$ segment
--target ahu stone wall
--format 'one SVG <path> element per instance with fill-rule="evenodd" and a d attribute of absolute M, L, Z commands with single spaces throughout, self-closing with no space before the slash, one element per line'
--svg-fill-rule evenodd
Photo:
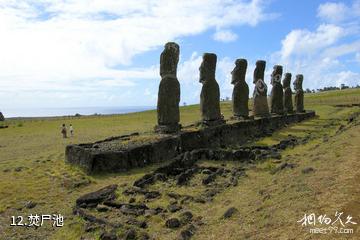
<path fill-rule="evenodd" d="M 68 145 L 66 148 L 66 162 L 77 165 L 84 169 L 88 174 L 103 172 L 123 172 L 136 167 L 143 167 L 149 164 L 162 162 L 171 160 L 178 155 L 187 151 L 204 148 L 225 148 L 242 145 L 249 140 L 255 137 L 265 136 L 277 129 L 281 128 L 292 123 L 296 123 L 315 116 L 314 110 L 301 113 L 297 113 L 286 115 L 275 115 L 268 118 L 259 118 L 236 121 L 226 124 L 195 130 L 184 130 L 176 134 L 164 134 L 145 143 L 124 145 L 120 143 L 123 138 L 128 142 L 132 138 L 136 138 L 136 135 L 130 135 L 115 137 L 93 143 L 74 145 Z"/>

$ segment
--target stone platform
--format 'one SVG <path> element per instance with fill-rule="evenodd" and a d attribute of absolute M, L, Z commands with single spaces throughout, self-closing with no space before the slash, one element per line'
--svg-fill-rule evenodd
<path fill-rule="evenodd" d="M 168 161 L 182 153 L 196 149 L 205 148 L 226 148 L 240 146 L 252 138 L 266 136 L 272 133 L 274 130 L 279 129 L 289 124 L 299 122 L 314 117 L 315 111 L 305 111 L 307 112 L 287 115 L 273 115 L 268 118 L 257 118 L 250 120 L 231 121 L 226 124 L 201 129 L 185 128 L 180 132 L 174 135 L 160 134 L 135 134 L 113 137 L 100 141 L 92 143 L 73 145 L 68 145 L 65 152 L 66 162 L 82 167 L 88 174 L 103 172 L 123 172 L 133 168 L 146 166 L 148 164 Z"/>

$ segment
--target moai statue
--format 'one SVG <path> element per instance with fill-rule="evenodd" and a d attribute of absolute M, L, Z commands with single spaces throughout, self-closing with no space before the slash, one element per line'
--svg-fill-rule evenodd
<path fill-rule="evenodd" d="M 296 74 L 296 78 L 293 84 L 294 84 L 295 98 L 295 106 L 296 112 L 305 112 L 304 107 L 304 92 L 302 86 L 303 79 L 303 75 L 302 74 L 298 74 L 297 76 Z"/>
<path fill-rule="evenodd" d="M 249 116 L 248 102 L 249 98 L 249 89 L 248 85 L 245 80 L 246 73 L 247 67 L 247 60 L 245 59 L 237 59 L 235 62 L 235 67 L 231 73 L 232 75 L 232 79 L 231 83 L 234 85 L 232 97 L 233 113 L 235 118 L 242 119 L 247 119 Z"/>
<path fill-rule="evenodd" d="M 264 73 L 266 65 L 266 62 L 262 60 L 258 60 L 256 63 L 256 67 L 254 71 L 253 80 L 253 84 L 254 82 L 255 86 L 253 94 L 253 115 L 257 117 L 268 117 L 269 115 L 269 111 L 267 99 L 267 86 L 265 82 L 264 81 Z"/>
<path fill-rule="evenodd" d="M 284 108 L 284 112 L 287 113 L 293 113 L 292 93 L 292 92 L 290 84 L 292 75 L 291 73 L 286 73 L 284 78 L 283 80 L 284 98 L 283 96 Z"/>
<path fill-rule="evenodd" d="M 179 59 L 179 45 L 173 42 L 169 42 L 165 44 L 164 49 L 160 57 L 160 71 L 161 81 L 159 86 L 157 108 L 157 116 L 158 124 L 155 128 L 155 131 L 162 133 L 174 133 L 179 131 L 181 127 L 179 123 L 180 119 L 179 107 L 180 97 L 180 86 L 179 82 L 177 78 L 177 66 Z"/>
<path fill-rule="evenodd" d="M 216 82 L 215 75 L 217 57 L 216 54 L 210 53 L 204 53 L 203 60 L 199 69 L 200 73 L 200 83 L 203 84 L 200 97 L 200 108 L 202 116 L 202 121 L 203 125 L 208 126 L 212 126 L 221 124 L 225 122 L 221 114 L 220 109 L 220 92 L 218 83 Z"/>
<path fill-rule="evenodd" d="M 271 75 L 271 83 L 273 87 L 272 88 L 270 101 L 271 105 L 271 113 L 273 114 L 277 114 L 281 115 L 284 113 L 283 104 L 283 88 L 281 84 L 281 80 L 283 71 L 283 67 L 280 65 L 276 65 L 273 67 L 273 71 Z"/>
<path fill-rule="evenodd" d="M 3 114 L 2 113 L 1 111 L 0 114 L 0 121 L 5 121 L 5 118 Z"/>

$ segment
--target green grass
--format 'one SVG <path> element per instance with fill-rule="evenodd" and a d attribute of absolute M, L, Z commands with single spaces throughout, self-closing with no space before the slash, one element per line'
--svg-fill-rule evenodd
<path fill-rule="evenodd" d="M 125 173 L 87 176 L 82 170 L 64 163 L 64 149 L 67 144 L 90 142 L 113 136 L 137 132 L 151 132 L 156 122 L 156 111 L 146 111 L 144 112 L 118 115 L 22 119 L 11 119 L 4 122 L 9 128 L 0 130 L 0 232 L 4 239 L 19 239 L 27 235 L 31 239 L 79 239 L 84 233 L 84 221 L 72 215 L 72 211 L 76 198 L 82 194 L 98 189 L 109 184 L 130 184 L 136 179 L 156 167 L 156 165 L 141 169 L 135 169 Z M 288 236 L 290 230 L 296 231 L 292 218 L 291 223 L 285 219 L 290 217 L 297 218 L 297 213 L 306 210 L 311 204 L 319 206 L 318 200 L 312 196 L 317 190 L 313 190 L 312 182 L 298 172 L 294 178 L 289 174 L 271 175 L 271 170 L 276 166 L 270 160 L 259 164 L 249 171 L 249 178 L 244 179 L 238 187 L 226 191 L 217 197 L 213 203 L 202 206 L 190 205 L 195 214 L 205 217 L 206 225 L 198 231 L 196 239 L 220 239 L 224 235 L 228 239 L 263 239 L 256 237 L 256 226 L 263 231 L 270 226 L 279 230 L 278 225 L 288 226 L 287 230 L 280 230 L 279 234 L 271 233 L 269 239 Z M 342 158 L 346 145 L 340 147 L 333 143 L 326 151 L 320 147 L 314 150 L 311 156 L 306 155 L 310 148 L 322 143 L 322 136 L 333 136 L 340 124 L 346 124 L 346 117 L 359 108 L 334 108 L 334 104 L 360 103 L 360 89 L 341 90 L 305 95 L 305 108 L 316 110 L 318 117 L 289 127 L 276 132 L 273 136 L 259 140 L 257 144 L 273 144 L 284 138 L 289 134 L 300 136 L 310 134 L 314 137 L 309 144 L 284 151 L 285 159 L 301 163 L 304 155 L 308 156 L 305 160 L 307 165 L 316 154 L 322 154 L 334 163 L 334 159 Z M 41 214 L 51 214 L 60 213 L 65 216 L 65 227 L 56 229 L 46 225 L 35 230 L 30 228 L 9 227 L 11 215 L 25 216 L 34 212 Z M 199 105 L 181 107 L 181 124 L 186 126 L 200 119 Z M 157 239 L 173 239 L 177 233 L 163 228 L 163 219 L 157 218 L 151 221 L 150 231 L 158 232 Z M 242 217 L 226 222 L 218 218 L 229 204 L 224 205 L 225 200 L 237 206 Z M 66 139 L 61 139 L 60 126 L 64 123 L 75 127 L 75 137 Z M 277 192 L 276 196 L 263 202 L 259 199 L 258 190 L 263 188 Z M 286 215 L 295 197 L 309 197 L 308 201 L 304 203 L 295 202 L 296 212 L 290 212 L 290 216 Z M 231 103 L 222 101 L 221 108 L 226 120 L 231 116 Z M 185 193 L 194 193 L 200 190 L 195 188 L 178 188 L 172 189 L 170 185 L 167 191 L 172 190 Z M 22 206 L 29 200 L 37 202 L 35 209 L 27 209 Z M 167 198 L 156 204 L 167 204 Z M 260 206 L 267 211 L 255 211 Z M 325 181 L 317 180 L 322 187 Z M 290 194 L 282 194 L 282 188 Z M 277 186 L 270 184 L 276 180 Z M 98 232 L 91 237 L 97 238 Z M 346 142 L 346 138 L 338 141 Z M 327 155 L 331 151 L 331 157 Z M 21 167 L 21 171 L 15 170 Z"/>

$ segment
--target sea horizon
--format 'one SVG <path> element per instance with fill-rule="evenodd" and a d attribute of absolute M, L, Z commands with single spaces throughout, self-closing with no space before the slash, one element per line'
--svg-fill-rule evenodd
<path fill-rule="evenodd" d="M 109 106 L 111 107 L 105 106 L 98 106 L 96 107 L 58 107 L 52 108 L 48 107 L 30 108 L 3 108 L 0 110 L 6 118 L 25 118 L 48 117 L 52 117 L 73 116 L 77 114 L 84 115 L 94 115 L 96 114 L 101 115 L 122 114 L 138 112 L 150 110 L 155 110 L 157 106 L 121 106 L 117 107 Z"/>

